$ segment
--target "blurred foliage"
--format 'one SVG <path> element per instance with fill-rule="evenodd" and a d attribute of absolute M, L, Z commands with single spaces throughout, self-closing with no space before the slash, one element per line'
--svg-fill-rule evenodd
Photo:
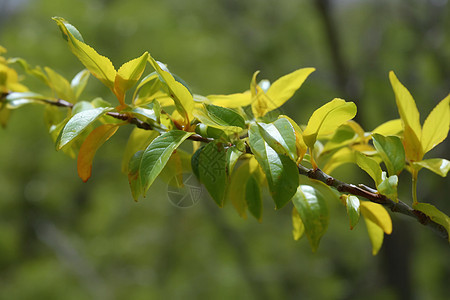
<path fill-rule="evenodd" d="M 14 113 L 8 127 L 0 133 L 0 299 L 152 299 L 156 298 L 253 299 L 304 298 L 313 299 L 446 299 L 450 274 L 448 244 L 414 222 L 394 216 L 394 232 L 386 241 L 378 256 L 372 258 L 370 243 L 362 225 L 349 232 L 342 209 L 330 209 L 341 216 L 331 216 L 329 233 L 316 254 L 312 254 L 306 240 L 294 242 L 290 233 L 290 208 L 275 212 L 270 201 L 266 201 L 263 223 L 240 219 L 228 204 L 220 211 L 210 199 L 204 199 L 190 209 L 179 209 L 167 200 L 167 183 L 152 186 L 145 200 L 133 203 L 127 183 L 120 171 L 120 163 L 127 133 L 119 134 L 99 150 L 92 179 L 84 185 L 76 175 L 76 163 L 53 148 L 41 118 L 41 107 L 30 106 Z M 281 109 L 299 123 L 305 123 L 313 110 L 335 97 L 358 102 L 358 120 L 367 131 L 397 116 L 393 93 L 389 85 L 388 70 L 394 70 L 415 97 L 423 118 L 447 93 L 450 80 L 450 5 L 447 0 L 381 1 L 330 1 L 316 1 L 272 0 L 160 1 L 74 0 L 70 1 L 32 0 L 28 1 L 0 0 L 0 44 L 7 48 L 9 56 L 25 57 L 31 64 L 48 66 L 70 78 L 83 67 L 69 51 L 51 17 L 58 14 L 78 26 L 86 41 L 118 65 L 148 50 L 155 58 L 164 62 L 201 94 L 242 92 L 248 88 L 247 84 L 256 69 L 271 81 L 300 67 L 316 67 L 316 71 L 292 100 Z M 423 171 L 418 194 L 425 201 L 430 198 L 445 212 L 450 210 L 446 194 L 450 181 Z M 368 178 L 362 178 L 353 166 L 344 166 L 336 170 L 335 177 L 351 182 L 370 182 Z M 100 95 L 107 98 L 112 95 L 99 83 L 91 79 L 86 96 Z M 448 156 L 450 146 L 446 143 L 431 152 L 433 156 Z M 400 186 L 400 198 L 410 199 L 410 186 Z M 30 80 L 29 85 L 38 87 L 38 83 Z M 302 103 L 302 110 L 296 109 L 296 103 Z"/>

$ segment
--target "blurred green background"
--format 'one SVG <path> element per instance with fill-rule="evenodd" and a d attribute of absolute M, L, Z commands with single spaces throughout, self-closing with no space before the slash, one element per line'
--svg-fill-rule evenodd
<path fill-rule="evenodd" d="M 0 131 L 0 299 L 374 299 L 448 299 L 450 271 L 449 244 L 412 219 L 393 216 L 394 231 L 376 257 L 371 256 L 371 246 L 363 221 L 351 232 L 342 205 L 330 202 L 331 224 L 317 253 L 312 254 L 306 239 L 294 243 L 291 232 L 290 206 L 276 212 L 266 194 L 263 222 L 240 219 L 230 204 L 221 210 L 207 197 L 189 209 L 176 208 L 168 200 L 166 183 L 160 181 L 153 186 L 144 200 L 133 202 L 126 177 L 119 171 L 122 153 L 129 130 L 122 130 L 97 153 L 91 180 L 85 184 L 76 176 L 76 162 L 56 151 L 43 123 L 43 108 L 28 106 L 14 112 L 7 128 Z M 388 71 L 393 69 L 415 98 L 423 121 L 431 108 L 447 95 L 450 81 L 450 5 L 447 0 L 376 1 L 250 0 L 165 0 L 69 0 L 0 0 L 0 44 L 7 48 L 9 57 L 23 57 L 33 65 L 49 66 L 70 79 L 83 67 L 68 49 L 51 17 L 63 16 L 80 30 L 86 42 L 111 59 L 116 67 L 148 50 L 157 59 L 164 62 L 199 94 L 242 92 L 248 88 L 253 71 L 261 70 L 259 77 L 273 80 L 300 67 L 318 68 L 282 111 L 301 123 L 305 123 L 313 110 L 335 97 L 357 102 L 358 110 L 357 120 L 367 130 L 398 116 L 388 78 Z M 422 170 L 420 176 L 419 197 L 449 213 L 449 180 Z M 334 173 L 336 177 L 356 183 L 371 182 L 352 166 L 343 166 Z M 112 95 L 92 78 L 84 96 L 87 100 L 100 96 L 113 101 Z M 400 178 L 401 200 L 410 200 L 410 176 L 405 173 Z M 450 157 L 448 141 L 433 150 L 429 157 Z M 33 80 L 26 80 L 27 84 L 44 93 L 49 92 Z"/>

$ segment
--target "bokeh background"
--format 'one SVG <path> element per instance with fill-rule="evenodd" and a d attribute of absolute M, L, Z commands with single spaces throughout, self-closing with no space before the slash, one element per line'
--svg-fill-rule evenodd
<path fill-rule="evenodd" d="M 168 200 L 166 183 L 158 180 L 143 201 L 133 202 L 126 177 L 119 171 L 122 154 L 129 131 L 123 130 L 98 151 L 90 181 L 84 184 L 76 175 L 76 162 L 55 149 L 45 127 L 42 107 L 28 106 L 14 112 L 7 128 L 0 131 L 0 299 L 369 299 L 449 299 L 450 258 L 448 244 L 427 228 L 405 217 L 393 216 L 394 231 L 376 257 L 372 256 L 370 242 L 363 221 L 351 232 L 342 205 L 329 202 L 331 214 L 330 226 L 317 253 L 312 254 L 306 239 L 292 241 L 290 207 L 275 212 L 266 194 L 263 222 L 240 219 L 230 204 L 220 210 L 207 196 L 189 209 L 176 208 Z M 415 97 L 423 121 L 433 106 L 448 94 L 450 79 L 450 5 L 447 0 L 316 0 L 168 0 L 164 1 L 146 0 L 0 0 L 0 44 L 7 48 L 9 57 L 23 57 L 32 65 L 48 66 L 71 78 L 83 67 L 68 49 L 51 17 L 62 16 L 80 29 L 86 42 L 111 59 L 116 66 L 147 51 L 179 75 L 199 94 L 240 92 L 247 89 L 253 72 L 261 69 L 260 78 L 275 79 L 300 67 L 318 68 L 282 111 L 303 124 L 315 108 L 338 96 L 358 104 L 357 121 L 367 130 L 398 116 L 387 73 L 392 69 Z M 419 176 L 419 198 L 430 202 L 450 214 L 449 180 L 423 170 Z M 333 174 L 337 177 L 354 183 L 371 182 L 353 166 L 343 166 Z M 100 96 L 113 101 L 112 95 L 95 79 L 91 79 L 84 99 Z M 401 200 L 410 201 L 410 176 L 405 172 L 400 179 Z M 434 149 L 430 157 L 450 157 L 450 148 L 447 142 Z M 27 84 L 44 93 L 48 93 L 36 80 L 26 80 Z"/>

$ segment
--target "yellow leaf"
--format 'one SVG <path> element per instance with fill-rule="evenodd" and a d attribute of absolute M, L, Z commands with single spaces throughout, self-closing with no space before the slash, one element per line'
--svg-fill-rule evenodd
<path fill-rule="evenodd" d="M 408 160 L 413 162 L 422 160 L 423 156 L 423 153 L 421 144 L 418 138 L 415 133 L 411 128 L 409 125 L 405 124 L 405 126 L 403 134 L 403 138 L 402 142 L 405 150 L 405 155 Z"/>
<path fill-rule="evenodd" d="M 393 135 L 397 135 L 403 131 L 402 123 L 401 119 L 395 119 L 386 122 L 382 124 L 375 128 L 372 132 L 372 134 L 376 133 L 385 136 Z"/>
<path fill-rule="evenodd" d="M 375 223 L 371 220 L 367 218 L 364 218 L 366 225 L 368 233 L 372 246 L 372 254 L 375 255 L 378 253 L 382 245 L 384 237 L 383 229 L 382 229 Z"/>
<path fill-rule="evenodd" d="M 249 90 L 245 92 L 226 95 L 210 95 L 206 97 L 212 102 L 210 103 L 219 106 L 230 108 L 235 108 L 247 106 L 251 104 L 252 100 L 251 94 Z"/>
<path fill-rule="evenodd" d="M 77 167 L 79 177 L 85 182 L 90 178 L 92 169 L 92 163 L 96 152 L 99 148 L 104 143 L 113 135 L 114 135 L 118 128 L 118 124 L 105 124 L 98 127 L 91 132 L 85 140 L 82 145 L 78 154 Z"/>
<path fill-rule="evenodd" d="M 147 61 L 149 55 L 146 51 L 143 55 L 128 62 L 122 65 L 117 72 L 115 78 L 114 87 L 114 91 L 121 105 L 125 107 L 124 98 L 125 92 L 137 83 L 137 82 L 144 72 Z"/>
<path fill-rule="evenodd" d="M 190 121 L 194 118 L 193 114 L 194 104 L 193 96 L 185 86 L 179 82 L 175 80 L 171 73 L 165 70 L 163 70 L 159 63 L 155 61 L 153 57 L 149 55 L 148 60 L 152 66 L 162 79 L 167 85 L 169 95 L 174 102 L 177 110 L 184 120 L 184 125 L 189 128 Z"/>
<path fill-rule="evenodd" d="M 324 135 L 333 133 L 337 128 L 345 122 L 353 118 L 356 114 L 356 105 L 352 102 L 346 102 L 345 100 L 336 98 L 322 106 L 313 113 L 309 120 L 306 128 L 303 133 L 303 139 L 308 147 L 313 148 L 316 140 L 319 135 Z"/>
<path fill-rule="evenodd" d="M 406 126 L 409 126 L 417 137 L 421 138 L 421 133 L 420 116 L 415 102 L 409 91 L 403 86 L 396 76 L 392 70 L 389 74 L 390 81 L 394 91 L 397 105 L 400 116 L 403 123 L 404 130 Z"/>
<path fill-rule="evenodd" d="M 113 91 L 114 89 L 114 84 L 116 73 L 114 66 L 108 58 L 99 54 L 92 48 L 83 42 L 81 36 L 77 30 L 63 18 L 55 17 L 52 19 L 55 20 L 64 37 L 67 41 L 72 52 L 92 74 Z M 72 32 L 77 32 L 79 36 L 75 37 Z"/>
<path fill-rule="evenodd" d="M 430 113 L 424 123 L 422 130 L 421 142 L 423 151 L 423 155 L 440 143 L 447 137 L 450 125 L 450 94 L 440 102 Z"/>
<path fill-rule="evenodd" d="M 302 68 L 281 77 L 272 84 L 267 91 L 267 97 L 271 100 L 268 104 L 268 111 L 273 110 L 283 105 L 286 101 L 290 99 L 293 95 L 301 86 L 306 79 L 315 69 L 313 68 Z"/>
<path fill-rule="evenodd" d="M 368 219 L 378 226 L 387 234 L 392 234 L 392 222 L 389 214 L 383 206 L 379 204 L 367 201 L 361 201 L 361 212 L 366 219 Z"/>
<path fill-rule="evenodd" d="M 251 96 L 252 111 L 255 117 L 256 118 L 263 117 L 266 113 L 270 111 L 271 103 L 270 105 L 271 100 L 266 94 L 262 88 L 256 83 L 256 78 L 260 71 L 256 71 L 253 75 L 250 87 Z"/>

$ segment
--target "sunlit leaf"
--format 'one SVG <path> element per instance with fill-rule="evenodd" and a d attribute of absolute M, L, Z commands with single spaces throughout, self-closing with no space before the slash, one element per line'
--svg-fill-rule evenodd
<path fill-rule="evenodd" d="M 430 204 L 426 203 L 418 203 L 413 205 L 413 208 L 422 212 L 428 216 L 433 221 L 441 225 L 446 229 L 449 234 L 449 242 L 450 240 L 450 218 L 446 214 L 439 210 L 434 206 Z"/>
<path fill-rule="evenodd" d="M 292 199 L 294 205 L 298 212 L 305 228 L 305 232 L 314 253 L 317 249 L 321 238 L 323 236 L 327 229 L 329 221 L 329 215 L 327 205 L 324 197 L 321 192 L 309 185 L 300 185 Z"/>
<path fill-rule="evenodd" d="M 33 103 L 39 103 L 43 104 L 47 98 L 39 94 L 32 92 L 14 92 L 8 94 L 5 99 L 6 100 L 6 104 L 9 109 L 15 109 L 23 105 Z"/>
<path fill-rule="evenodd" d="M 389 175 L 398 175 L 402 171 L 405 166 L 405 153 L 403 145 L 399 137 L 393 136 L 388 136 L 386 137 L 376 133 L 372 135 L 374 145 L 385 164 L 388 171 Z"/>
<path fill-rule="evenodd" d="M 124 96 L 125 92 L 136 84 L 142 75 L 145 69 L 149 55 L 146 51 L 143 55 L 124 64 L 119 68 L 115 77 L 114 87 L 114 91 L 121 105 L 125 106 L 124 100 Z"/>
<path fill-rule="evenodd" d="M 324 135 L 332 133 L 341 125 L 348 120 L 352 119 L 356 114 L 356 105 L 352 102 L 347 102 L 341 99 L 334 99 L 321 107 L 315 111 L 310 118 L 306 127 L 303 133 L 303 139 L 308 147 L 313 148 L 316 140 L 319 135 Z"/>
<path fill-rule="evenodd" d="M 421 144 L 418 137 L 413 130 L 409 125 L 405 124 L 403 135 L 403 144 L 405 152 L 405 155 L 408 160 L 413 162 L 422 160 L 424 154 L 422 148 Z"/>
<path fill-rule="evenodd" d="M 114 135 L 118 128 L 118 126 L 114 124 L 105 124 L 98 127 L 91 132 L 85 140 L 82 145 L 79 152 L 78 156 L 77 165 L 77 169 L 79 177 L 85 182 L 91 177 L 93 159 L 95 155 L 97 150 L 113 135 Z"/>
<path fill-rule="evenodd" d="M 359 152 L 356 152 L 356 162 L 360 168 L 364 170 L 367 174 L 369 174 L 375 183 L 375 185 L 379 185 L 382 181 L 381 177 L 382 171 L 377 161 Z"/>
<path fill-rule="evenodd" d="M 267 95 L 271 101 L 268 104 L 267 110 L 270 111 L 276 109 L 281 106 L 294 95 L 294 94 L 301 86 L 306 79 L 315 69 L 313 68 L 302 68 L 281 77 L 271 84 L 271 85 L 267 91 Z"/>
<path fill-rule="evenodd" d="M 290 200 L 297 190 L 298 184 L 298 171 L 296 163 L 287 156 L 279 154 L 266 143 L 259 132 L 259 128 L 255 123 L 250 127 L 249 134 L 249 145 L 254 155 L 266 176 L 270 191 L 276 207 L 278 209 L 284 206 Z"/>
<path fill-rule="evenodd" d="M 353 150 L 347 147 L 343 147 L 334 153 L 331 156 L 323 167 L 322 170 L 328 174 L 332 173 L 336 168 L 344 164 L 349 163 L 354 163 L 355 161 L 355 155 Z"/>
<path fill-rule="evenodd" d="M 420 116 L 415 102 L 409 91 L 401 83 L 396 76 L 393 71 L 390 71 L 389 76 L 390 81 L 395 94 L 397 106 L 401 119 L 403 123 L 403 127 L 409 126 L 417 137 L 420 139 L 422 129 L 420 123 Z"/>
<path fill-rule="evenodd" d="M 303 223 L 297 210 L 294 206 L 292 212 L 292 216 L 293 232 L 292 230 L 294 240 L 298 240 L 303 236 L 305 229 Z"/>
<path fill-rule="evenodd" d="M 368 233 L 372 246 L 372 254 L 375 255 L 379 252 L 383 243 L 384 235 L 383 229 L 380 227 L 370 219 L 366 217 L 364 219 L 365 221 Z"/>
<path fill-rule="evenodd" d="M 69 120 L 65 126 L 62 131 L 60 141 L 59 139 L 58 149 L 62 148 L 82 133 L 87 127 L 104 114 L 108 111 L 112 110 L 112 108 L 107 108 L 101 107 L 99 108 L 91 109 L 80 112 L 76 114 Z"/>
<path fill-rule="evenodd" d="M 50 68 L 49 67 L 45 67 L 44 69 L 48 76 L 49 84 L 51 88 L 55 94 L 57 98 L 63 99 L 70 102 L 75 101 L 76 99 L 71 86 L 67 79 L 65 78 L 61 75 Z"/>
<path fill-rule="evenodd" d="M 446 177 L 450 169 L 450 161 L 445 159 L 435 158 L 433 159 L 428 159 L 417 162 L 413 162 L 413 165 L 416 166 L 423 167 L 443 177 Z"/>
<path fill-rule="evenodd" d="M 222 143 L 217 143 L 211 142 L 201 149 L 198 159 L 198 173 L 200 182 L 204 184 L 209 193 L 218 206 L 222 207 L 224 202 L 226 187 L 227 189 L 228 178 L 226 171 L 227 162 L 226 155 L 226 151 Z"/>
<path fill-rule="evenodd" d="M 75 75 L 70 84 L 76 99 L 78 99 L 85 88 L 87 84 L 88 80 L 90 76 L 89 70 L 85 69 Z"/>
<path fill-rule="evenodd" d="M 152 66 L 167 86 L 168 94 L 175 104 L 176 109 L 179 113 L 185 120 L 184 125 L 188 126 L 191 120 L 193 120 L 193 115 L 194 103 L 192 94 L 189 91 L 184 85 L 176 80 L 171 73 L 168 72 L 165 66 L 156 61 L 149 55 L 148 60 Z"/>
<path fill-rule="evenodd" d="M 166 164 L 173 152 L 183 141 L 193 134 L 192 132 L 186 132 L 178 130 L 173 130 L 163 134 L 152 141 L 148 147 L 143 152 L 139 168 L 139 179 L 141 180 L 142 194 L 145 195 L 145 194 Z"/>
<path fill-rule="evenodd" d="M 450 94 L 440 102 L 431 112 L 426 119 L 423 126 L 422 131 L 421 142 L 424 155 L 426 153 L 440 143 L 447 137 L 450 126 Z"/>
<path fill-rule="evenodd" d="M 251 105 L 252 111 L 253 114 L 255 118 L 260 118 L 270 111 L 270 107 L 271 107 L 275 106 L 271 104 L 271 100 L 266 94 L 264 90 L 257 84 L 256 79 L 256 78 L 260 71 L 256 71 L 253 75 L 250 86 L 250 90 L 252 101 Z"/>
<path fill-rule="evenodd" d="M 360 201 L 360 207 L 362 215 L 367 219 L 368 219 L 378 226 L 387 234 L 391 234 L 392 230 L 392 222 L 389 214 L 383 206 L 379 204 L 367 201 Z"/>
<path fill-rule="evenodd" d="M 114 84 L 116 73 L 114 66 L 108 58 L 99 54 L 92 48 L 86 44 L 84 42 L 81 36 L 75 27 L 62 18 L 58 17 L 54 17 L 53 20 L 55 20 L 70 48 L 73 53 L 90 72 L 103 83 L 112 90 L 114 90 Z"/>
<path fill-rule="evenodd" d="M 403 131 L 402 123 L 402 119 L 394 119 L 396 120 L 391 120 L 384 123 L 375 128 L 372 132 L 373 134 L 375 133 L 380 134 L 384 136 L 395 135 L 397 135 Z"/>
<path fill-rule="evenodd" d="M 208 95 L 207 98 L 211 101 L 211 105 L 212 104 L 219 106 L 230 108 L 236 108 L 250 105 L 252 101 L 252 98 L 249 90 L 245 92 L 226 95 Z"/>

